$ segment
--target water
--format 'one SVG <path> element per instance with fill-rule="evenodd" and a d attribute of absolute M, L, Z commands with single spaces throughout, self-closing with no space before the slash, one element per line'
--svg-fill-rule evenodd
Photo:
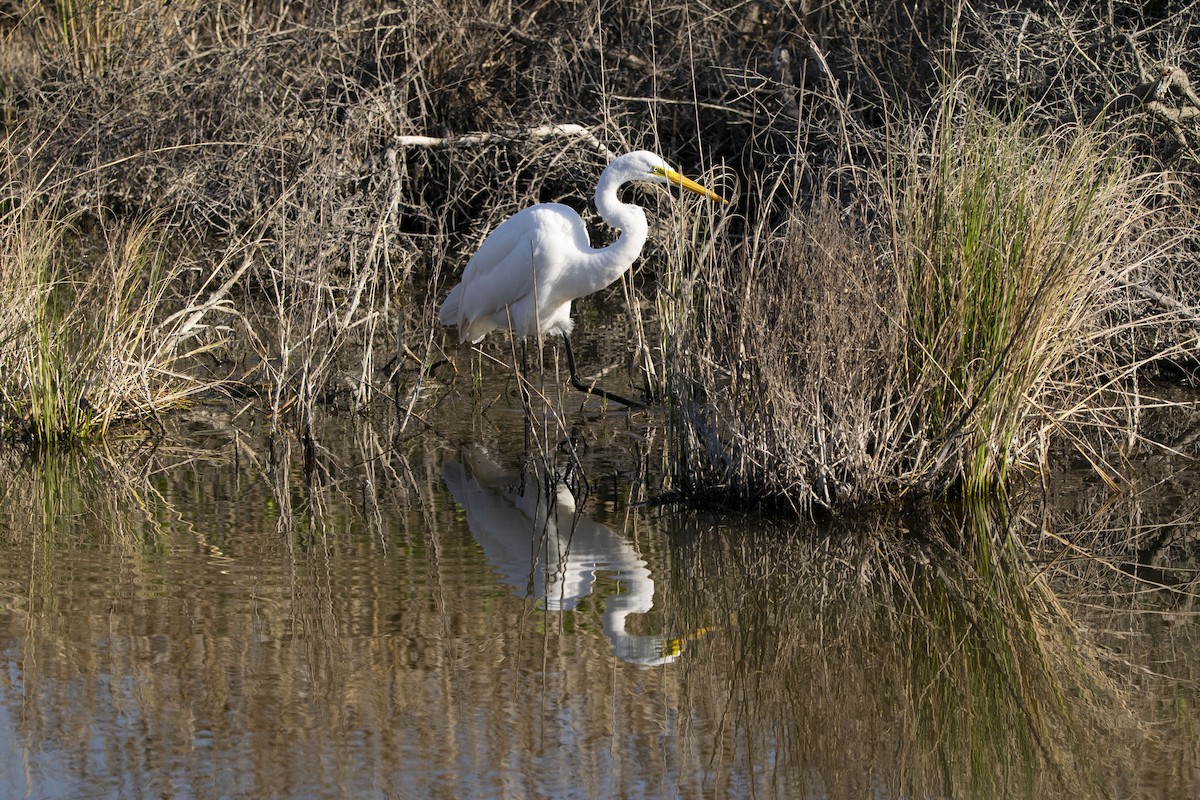
<path fill-rule="evenodd" d="M 1190 569 L 1199 505 L 1189 462 L 1148 456 L 1140 473 L 1154 491 L 1115 499 L 1080 472 L 1056 480 L 1049 505 L 961 513 L 938 507 L 818 525 L 631 505 L 646 493 L 657 423 L 644 415 L 573 419 L 592 491 L 545 482 L 545 469 L 564 463 L 549 420 L 527 435 L 519 412 L 466 399 L 427 430 L 399 429 L 395 421 L 325 420 L 326 436 L 309 456 L 285 435 L 229 427 L 221 417 L 193 421 L 172 447 L 27 463 L 9 454 L 0 474 L 0 797 L 696 798 L 701 797 L 1188 797 L 1200 787 L 1195 665 L 1200 664 Z M 521 459 L 529 441 L 550 457 Z"/>

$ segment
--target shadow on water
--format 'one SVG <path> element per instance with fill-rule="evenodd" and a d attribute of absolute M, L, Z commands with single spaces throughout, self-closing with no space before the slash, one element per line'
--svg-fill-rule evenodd
<path fill-rule="evenodd" d="M 518 449 L 522 433 L 474 420 L 488 445 L 455 449 L 363 423 L 306 454 L 293 442 L 223 433 L 196 450 L 143 452 L 118 460 L 49 457 L 36 465 L 0 457 L 0 796 L 572 797 L 1072 797 L 1189 797 L 1200 787 L 1200 730 L 1195 717 L 1200 658 L 1193 603 L 1200 502 L 1184 490 L 1155 505 L 1145 497 L 1121 503 L 1074 485 L 1023 511 L 935 508 L 813 525 L 630 506 L 635 489 L 594 478 L 585 498 L 546 478 L 537 461 L 488 456 Z"/>

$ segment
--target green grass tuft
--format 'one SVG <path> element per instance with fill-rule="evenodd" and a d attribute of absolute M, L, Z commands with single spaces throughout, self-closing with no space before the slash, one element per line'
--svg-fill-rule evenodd
<path fill-rule="evenodd" d="M 823 205 L 773 224 L 769 204 L 743 221 L 748 233 L 740 243 L 720 242 L 725 231 L 699 224 L 683 235 L 678 257 L 669 257 L 660 295 L 667 393 L 671 399 L 677 488 L 693 498 L 735 503 L 782 502 L 802 511 L 815 504 L 870 503 L 915 493 L 987 496 L 1005 491 L 1019 472 L 1044 470 L 1052 442 L 1069 441 L 1102 471 L 1107 446 L 1129 438 L 1139 400 L 1131 387 L 1139 365 L 1118 349 L 1130 332 L 1162 321 L 1130 313 L 1123 276 L 1140 267 L 1171 234 L 1151 227 L 1146 182 L 1133 176 L 1120 145 L 1086 129 L 1039 133 L 1023 120 L 1005 121 L 982 111 L 956 92 L 930 126 L 902 125 L 910 136 L 867 184 L 869 213 L 857 218 Z M 756 197 L 795 193 L 777 184 L 749 187 Z"/>
<path fill-rule="evenodd" d="M 58 205 L 32 197 L 0 217 L 0 257 L 7 268 L 0 294 L 0 434 L 39 447 L 58 447 L 104 439 L 114 427 L 130 423 L 149 424 L 160 411 L 179 406 L 214 385 L 184 375 L 184 366 L 204 349 L 196 337 L 203 329 L 194 313 L 200 309 L 193 299 L 180 302 L 171 294 L 180 280 L 181 265 L 163 253 L 154 221 L 104 231 L 97 253 L 88 252 L 88 239 L 77 233 L 74 216 L 58 214 Z"/>
<path fill-rule="evenodd" d="M 1034 458 L 1040 436 L 1064 420 L 1062 381 L 1073 375 L 1080 389 L 1107 385 L 1120 378 L 1087 351 L 1105 324 L 1116 272 L 1143 226 L 1139 186 L 1092 132 L 1071 130 L 1059 135 L 1032 134 L 1024 122 L 1003 122 L 971 107 L 954 109 L 948 105 L 934 125 L 931 155 L 918 157 L 915 145 L 906 164 L 887 176 L 894 212 L 892 244 L 901 300 L 897 322 L 905 336 L 905 415 L 918 424 L 920 438 L 938 444 L 933 459 L 920 467 L 941 481 L 947 466 L 968 495 L 986 495 L 1004 486 L 1012 469 Z"/>

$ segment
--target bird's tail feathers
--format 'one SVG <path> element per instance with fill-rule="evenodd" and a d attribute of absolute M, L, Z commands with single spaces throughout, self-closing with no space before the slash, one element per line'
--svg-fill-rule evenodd
<path fill-rule="evenodd" d="M 459 284 L 450 292 L 441 306 L 438 313 L 438 317 L 441 324 L 449 326 L 459 326 L 461 323 L 460 306 L 462 293 L 462 284 Z"/>

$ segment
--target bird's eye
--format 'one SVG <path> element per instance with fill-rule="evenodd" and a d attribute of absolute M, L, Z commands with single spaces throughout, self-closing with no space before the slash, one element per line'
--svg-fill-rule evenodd
<path fill-rule="evenodd" d="M 666 173 L 663 167 L 659 166 L 656 166 L 651 169 L 652 174 L 663 177 L 665 177 Z"/>

